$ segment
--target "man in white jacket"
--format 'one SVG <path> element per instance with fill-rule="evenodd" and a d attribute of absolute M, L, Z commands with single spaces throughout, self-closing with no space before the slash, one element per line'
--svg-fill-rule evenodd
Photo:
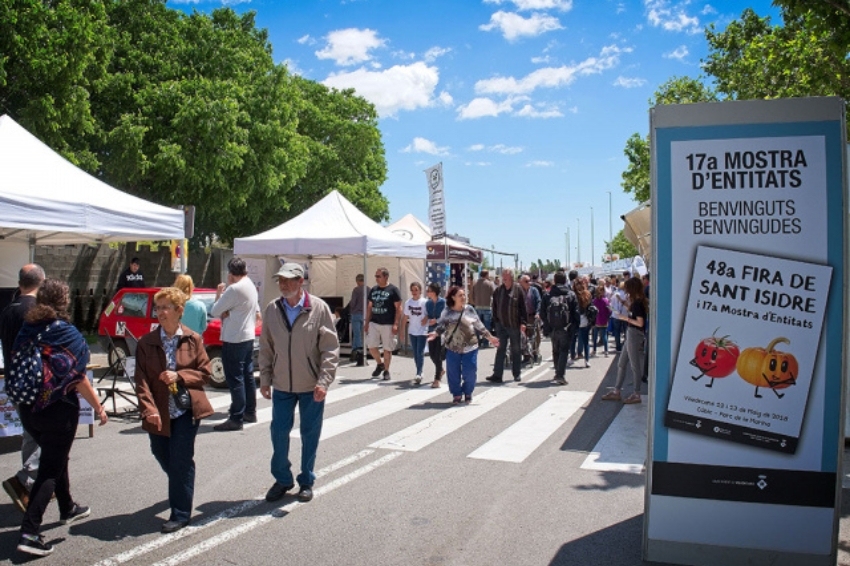
<path fill-rule="evenodd" d="M 273 402 L 271 430 L 273 449 L 271 468 L 275 482 L 266 494 L 266 501 L 280 500 L 294 485 L 289 456 L 290 435 L 293 425 L 296 404 L 300 414 L 300 433 L 302 446 L 301 469 L 296 479 L 299 486 L 296 498 L 305 503 L 313 498 L 314 469 L 319 440 L 321 433 L 325 400 L 328 388 L 334 380 L 339 360 L 339 342 L 331 310 L 323 300 L 304 291 L 302 287 L 304 274 L 303 267 L 296 263 L 285 263 L 274 276 L 282 296 L 269 303 L 265 309 L 259 356 L 261 395 Z"/>

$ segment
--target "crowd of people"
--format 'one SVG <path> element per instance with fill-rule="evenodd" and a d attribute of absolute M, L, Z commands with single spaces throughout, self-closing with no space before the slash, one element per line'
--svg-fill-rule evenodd
<path fill-rule="evenodd" d="M 611 335 L 619 355 L 615 387 L 601 399 L 629 404 L 640 403 L 642 383 L 646 380 L 646 329 L 648 318 L 649 277 L 595 278 L 558 270 L 549 281 L 504 269 L 494 282 L 485 269 L 467 292 L 463 286 L 452 286 L 443 294 L 439 284 L 410 283 L 410 298 L 404 302 L 387 269 L 377 269 L 374 287 L 365 287 L 363 274 L 358 275 L 347 310 L 351 313 L 354 351 L 367 348 L 376 365 L 371 377 L 388 380 L 400 328 L 407 328 L 415 366 L 414 385 L 422 384 L 426 347 L 434 369 L 431 387 L 440 388 L 445 375 L 453 405 L 471 404 L 477 381 L 479 349 L 491 346 L 496 348 L 493 372 L 486 380 L 500 385 L 507 367 L 515 383 L 522 380 L 522 368 L 541 363 L 540 346 L 543 335 L 551 340 L 556 384 L 566 385 L 565 369 L 581 360 L 586 368 L 600 346 L 607 357 Z M 265 500 L 278 501 L 297 485 L 296 500 L 306 502 L 313 498 L 314 471 L 327 392 L 337 373 L 340 343 L 336 321 L 326 301 L 305 291 L 303 265 L 285 262 L 273 277 L 281 294 L 261 311 L 256 286 L 248 279 L 245 261 L 235 256 L 228 264 L 228 282 L 220 284 L 210 314 L 222 318 L 223 364 L 231 399 L 228 419 L 213 428 L 217 431 L 241 430 L 244 422 L 256 422 L 256 399 L 252 350 L 255 325 L 262 321 L 258 362 L 261 396 L 272 401 L 270 472 L 274 480 Z M 69 292 L 66 283 L 45 277 L 42 267 L 31 263 L 20 270 L 18 297 L 0 315 L 0 336 L 6 368 L 6 392 L 17 405 L 23 426 L 22 469 L 2 485 L 23 513 L 18 551 L 44 557 L 54 549 L 39 533 L 44 512 L 55 494 L 63 524 L 89 517 L 91 510 L 72 499 L 67 462 L 79 417 L 80 397 L 86 400 L 103 426 L 109 419 L 86 374 L 90 353 L 84 337 L 68 321 Z M 194 444 L 201 420 L 214 414 L 204 389 L 210 379 L 211 368 L 201 334 L 206 326 L 206 308 L 192 298 L 192 277 L 180 274 L 172 287 L 160 289 L 153 298 L 158 326 L 138 340 L 134 380 L 142 429 L 148 433 L 151 455 L 167 476 L 170 513 L 160 532 L 170 534 L 189 525 L 192 516 L 195 473 Z M 293 476 L 289 452 L 296 405 L 300 414 L 301 458 L 299 474 Z M 126 284 L 138 284 L 138 263 L 132 262 Z M 628 370 L 632 372 L 631 393 L 624 397 L 622 392 Z M 362 324 L 365 342 L 358 339 Z"/>

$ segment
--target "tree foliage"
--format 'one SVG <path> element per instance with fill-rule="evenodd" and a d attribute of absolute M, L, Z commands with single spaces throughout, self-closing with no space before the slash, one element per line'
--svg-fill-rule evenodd
<path fill-rule="evenodd" d="M 847 44 L 840 48 L 833 30 L 825 29 L 814 14 L 802 11 L 795 15 L 785 12 L 783 25 L 771 25 L 770 17 L 760 17 L 751 9 L 746 9 L 738 20 L 732 22 L 720 33 L 712 26 L 705 30 L 710 52 L 703 68 L 715 79 L 718 91 L 730 99 L 765 99 L 769 98 L 836 95 L 846 97 L 850 92 L 850 63 L 847 59 Z M 850 15 L 843 18 L 850 20 Z"/>
<path fill-rule="evenodd" d="M 337 91 L 290 74 L 285 65 L 274 62 L 267 32 L 256 27 L 254 11 L 238 14 L 230 8 L 190 14 L 168 8 L 163 0 L 5 0 L 0 6 L 0 105 L 47 143 L 115 187 L 166 205 L 196 204 L 196 234 L 200 239 L 225 241 L 267 229 L 303 211 L 333 189 L 337 189 L 375 220 L 387 219 L 388 203 L 379 190 L 386 177 L 386 165 L 375 107 L 350 91 Z"/>
<path fill-rule="evenodd" d="M 618 254 L 621 259 L 630 258 L 639 255 L 637 248 L 626 238 L 624 230 L 620 230 L 611 241 L 606 241 L 606 254 Z"/>
<path fill-rule="evenodd" d="M 25 128 L 74 163 L 92 170 L 97 166 L 97 159 L 88 149 L 88 139 L 97 129 L 91 112 L 90 93 L 96 82 L 104 75 L 110 52 L 109 45 L 111 34 L 107 24 L 105 7 L 102 2 L 81 0 L 3 0 L 0 4 L 0 114 L 10 114 Z"/>

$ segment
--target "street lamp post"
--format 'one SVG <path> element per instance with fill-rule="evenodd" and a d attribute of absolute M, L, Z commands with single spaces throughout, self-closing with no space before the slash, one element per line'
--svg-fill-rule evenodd
<path fill-rule="evenodd" d="M 580 218 L 577 218 L 577 222 L 578 226 L 577 231 L 577 263 L 581 263 L 581 258 L 580 251 L 581 253 L 580 244 Z"/>
<path fill-rule="evenodd" d="M 566 260 L 565 269 L 568 270 L 570 269 L 571 258 L 570 257 L 570 234 L 569 227 L 567 227 L 565 235 L 566 239 Z"/>
<path fill-rule="evenodd" d="M 607 190 L 609 197 L 609 247 L 613 241 L 612 228 L 612 192 Z"/>
<path fill-rule="evenodd" d="M 595 248 L 594 225 L 594 220 L 593 207 L 590 207 L 591 215 L 591 259 L 590 263 L 592 268 L 595 264 L 595 258 L 596 260 L 595 252 Z"/>

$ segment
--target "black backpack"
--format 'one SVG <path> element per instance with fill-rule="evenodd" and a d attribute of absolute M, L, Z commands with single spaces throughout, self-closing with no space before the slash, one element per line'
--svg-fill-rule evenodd
<path fill-rule="evenodd" d="M 598 313 L 598 309 L 592 302 L 586 307 L 585 314 L 590 325 L 595 325 L 597 319 Z"/>
<path fill-rule="evenodd" d="M 558 295 L 550 297 L 547 313 L 547 319 L 549 326 L 553 329 L 564 329 L 568 327 L 570 323 L 570 316 L 569 295 Z"/>

